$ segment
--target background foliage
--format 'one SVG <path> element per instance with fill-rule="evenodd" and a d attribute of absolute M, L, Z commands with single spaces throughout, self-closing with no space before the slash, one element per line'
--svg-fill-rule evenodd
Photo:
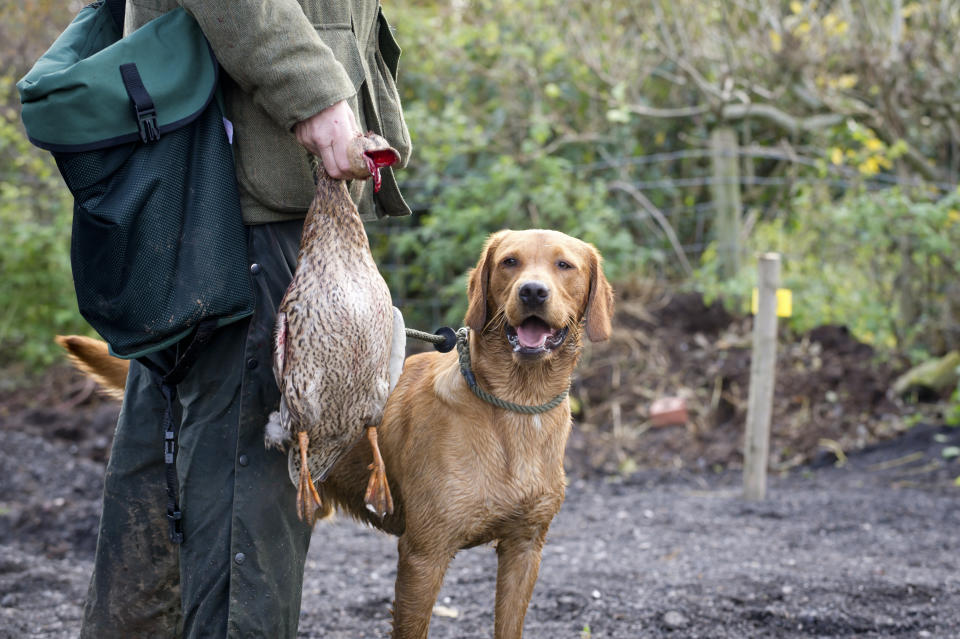
<path fill-rule="evenodd" d="M 567 0 L 481 1 L 448 4 L 426 2 L 388 9 L 405 49 L 401 81 L 417 148 L 405 190 L 422 214 L 377 244 L 378 254 L 417 322 L 454 321 L 462 309 L 462 277 L 484 234 L 504 226 L 557 225 L 599 244 L 616 279 L 653 275 L 736 300 L 748 295 L 754 273 L 719 280 L 716 270 L 708 138 L 715 126 L 733 126 L 739 139 L 744 252 L 779 250 L 785 254 L 784 278 L 797 297 L 795 327 L 802 330 L 824 322 L 846 323 L 859 337 L 884 349 L 908 350 L 920 356 L 957 347 L 957 310 L 951 307 L 958 257 L 956 188 L 960 135 L 956 57 L 949 54 L 960 16 L 955 2 L 635 2 L 611 0 L 586 4 Z M 658 214 L 669 226 L 696 272 L 690 276 Z"/>
<path fill-rule="evenodd" d="M 399 79 L 416 150 L 402 186 L 417 215 L 370 226 L 373 250 L 410 324 L 426 328 L 458 322 L 464 308 L 463 279 L 487 233 L 500 228 L 552 227 L 592 241 L 605 253 L 609 275 L 620 285 L 647 276 L 721 296 L 735 304 L 753 286 L 750 267 L 735 277 L 718 276 L 709 138 L 717 126 L 733 127 L 737 138 L 744 264 L 756 250 L 784 252 L 784 280 L 794 291 L 797 330 L 828 322 L 846 324 L 862 339 L 889 351 L 921 358 L 957 347 L 960 216 L 956 188 L 960 156 L 960 60 L 952 53 L 960 22 L 959 0 L 672 0 L 455 0 L 387 2 L 385 9 L 404 48 Z M 0 133 L 0 214 L 4 225 L 0 331 L 3 359 L 41 363 L 50 360 L 49 335 L 79 328 L 66 266 L 70 207 L 47 160 L 22 141 L 10 79 L 20 76 L 79 7 L 63 0 L 0 7 L 0 44 L 5 108 Z"/>
<path fill-rule="evenodd" d="M 16 109 L 0 106 L 0 245 L 0 272 L 2 276 L 0 287 L 0 363 L 7 364 L 16 361 L 36 366 L 52 362 L 55 354 L 51 340 L 53 334 L 68 332 L 88 331 L 78 312 L 70 270 L 68 244 L 71 225 L 71 199 L 47 154 L 32 147 L 24 136 Z M 0 90 L 9 89 L 11 78 L 0 78 Z"/>
<path fill-rule="evenodd" d="M 882 352 L 898 352 L 920 358 L 932 352 L 942 353 L 960 344 L 958 317 L 960 270 L 960 199 L 955 192 L 934 202 L 910 198 L 899 187 L 877 192 L 860 192 L 832 202 L 809 188 L 798 193 L 792 203 L 806 211 L 802 217 L 788 216 L 758 222 L 747 244 L 753 254 L 775 250 L 784 256 L 781 285 L 792 290 L 798 298 L 790 323 L 796 330 L 805 331 L 825 323 L 845 325 L 862 340 L 879 347 Z M 755 271 L 745 268 L 736 279 L 721 278 L 715 251 L 712 247 L 704 253 L 701 267 L 696 274 L 696 284 L 710 299 L 720 297 L 743 313 L 755 280 Z"/>

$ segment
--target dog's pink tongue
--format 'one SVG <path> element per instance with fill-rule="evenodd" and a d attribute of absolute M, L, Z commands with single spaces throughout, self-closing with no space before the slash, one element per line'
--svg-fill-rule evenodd
<path fill-rule="evenodd" d="M 545 344 L 546 340 L 552 333 L 549 327 L 544 323 L 538 320 L 528 320 L 516 328 L 519 343 L 526 348 L 541 348 Z"/>

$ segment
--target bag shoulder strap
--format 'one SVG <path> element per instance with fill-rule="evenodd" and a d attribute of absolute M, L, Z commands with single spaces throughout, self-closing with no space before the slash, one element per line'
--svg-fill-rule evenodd
<path fill-rule="evenodd" d="M 164 370 L 146 357 L 137 360 L 159 377 L 159 385 L 166 402 L 166 407 L 163 419 L 164 442 L 163 443 L 167 499 L 167 515 L 170 541 L 175 544 L 182 544 L 184 540 L 182 521 L 182 513 L 178 501 L 179 489 L 176 472 L 176 460 L 179 423 L 173 416 L 173 403 L 176 397 L 176 387 L 195 362 L 202 348 L 209 342 L 217 327 L 217 320 L 205 320 L 198 325 L 185 349 L 168 372 Z"/>
<path fill-rule="evenodd" d="M 106 0 L 107 7 L 122 36 L 125 14 L 125 0 Z"/>

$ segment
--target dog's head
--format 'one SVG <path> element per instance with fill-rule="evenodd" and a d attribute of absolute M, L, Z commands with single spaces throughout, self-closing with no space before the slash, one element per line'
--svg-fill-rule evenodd
<path fill-rule="evenodd" d="M 613 305 L 613 292 L 603 273 L 601 256 L 593 246 L 559 232 L 546 230 L 501 231 L 489 236 L 477 266 L 470 274 L 468 292 L 469 304 L 464 323 L 478 333 L 502 338 L 516 357 L 527 359 L 548 357 L 566 343 L 572 333 L 578 342 L 582 325 L 590 341 L 601 341 L 609 338 Z"/>

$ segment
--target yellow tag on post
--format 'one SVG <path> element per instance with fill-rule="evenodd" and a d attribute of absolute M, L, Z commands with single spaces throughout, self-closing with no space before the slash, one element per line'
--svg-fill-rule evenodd
<path fill-rule="evenodd" d="M 789 289 L 777 289 L 776 295 L 777 301 L 776 313 L 778 317 L 792 317 L 792 291 Z M 754 288 L 752 294 L 751 309 L 751 313 L 756 315 L 758 311 L 758 289 Z"/>

